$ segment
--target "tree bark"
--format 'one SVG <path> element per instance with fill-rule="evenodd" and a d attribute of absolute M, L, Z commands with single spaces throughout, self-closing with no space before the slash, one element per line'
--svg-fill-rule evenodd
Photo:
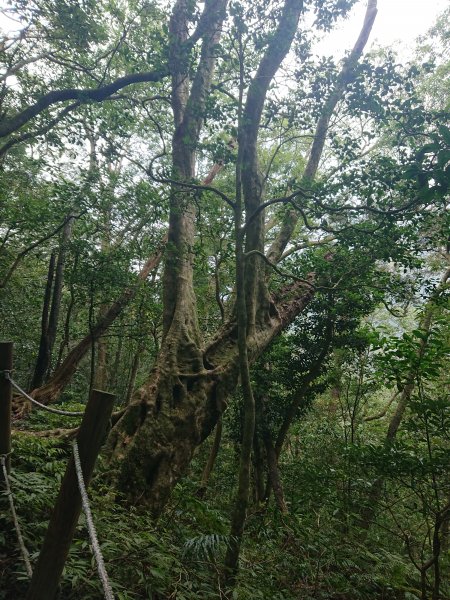
<path fill-rule="evenodd" d="M 266 451 L 269 475 L 271 486 L 273 490 L 277 507 L 282 514 L 288 514 L 288 508 L 286 502 L 279 468 L 278 459 L 271 435 L 269 430 L 267 428 L 264 433 L 264 440 Z"/>
<path fill-rule="evenodd" d="M 70 326 L 73 312 L 75 304 L 75 298 L 74 287 L 72 283 L 70 285 L 70 298 L 65 317 L 64 328 L 63 334 L 60 346 L 57 360 L 55 369 L 59 368 L 61 364 L 63 356 L 65 351 L 69 349 L 70 335 Z M 76 254 L 74 259 L 73 270 L 75 272 L 77 268 L 78 260 L 78 254 Z"/>
<path fill-rule="evenodd" d="M 139 368 L 140 356 L 142 350 L 139 346 L 134 356 L 133 361 L 131 367 L 129 379 L 127 388 L 126 397 L 124 403 L 126 407 L 130 402 L 134 391 L 138 369 Z"/>
<path fill-rule="evenodd" d="M 122 360 L 123 342 L 124 336 L 120 335 L 117 341 L 117 346 L 114 359 L 112 371 L 111 381 L 110 385 L 111 389 L 115 390 L 116 396 L 117 394 L 116 389 L 118 385 L 119 377 L 119 371 Z"/>
<path fill-rule="evenodd" d="M 265 466 L 264 455 L 261 443 L 258 424 L 258 415 L 256 418 L 256 425 L 253 446 L 254 485 L 254 502 L 258 504 L 263 502 L 265 498 L 265 479 L 264 475 L 265 471 Z"/>
<path fill-rule="evenodd" d="M 108 382 L 108 348 L 106 340 L 103 336 L 100 336 L 97 341 L 96 349 L 95 370 L 93 378 L 93 387 L 100 389 L 109 389 Z M 105 318 L 106 311 L 100 311 L 99 321 Z"/>

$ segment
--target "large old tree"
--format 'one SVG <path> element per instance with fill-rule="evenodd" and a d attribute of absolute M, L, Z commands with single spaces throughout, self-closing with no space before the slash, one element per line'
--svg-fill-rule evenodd
<path fill-rule="evenodd" d="M 129 9 L 109 6 L 111 17 L 123 23 L 115 44 L 105 39 L 106 23 L 96 23 L 93 5 L 82 2 L 70 17 L 51 2 L 42 13 L 21 7 L 30 24 L 19 42 L 4 40 L 11 48 L 3 81 L 16 76 L 20 85 L 3 88 L 0 157 L 6 162 L 25 143 L 42 138 L 74 114 L 107 100 L 127 107 L 126 117 L 111 119 L 124 139 L 128 125 L 133 130 L 123 156 L 125 163 L 141 167 L 156 189 L 169 189 L 169 221 L 162 282 L 163 326 L 158 356 L 146 382 L 134 396 L 109 435 L 108 452 L 123 492 L 147 502 L 155 515 L 162 510 L 175 483 L 186 470 L 196 448 L 205 440 L 226 408 L 229 396 L 241 379 L 247 402 L 247 440 L 252 438 L 254 415 L 247 366 L 260 356 L 280 331 L 288 327 L 318 293 L 329 294 L 343 284 L 346 260 L 350 261 L 346 276 L 357 286 L 357 259 L 366 238 L 371 262 L 392 259 L 396 240 L 401 254 L 403 239 L 394 225 L 434 199 L 429 184 L 437 175 L 424 167 L 428 154 L 409 150 L 405 141 L 428 123 L 413 101 L 393 92 L 409 88 L 391 60 L 375 66 L 361 60 L 376 14 L 376 0 L 368 0 L 359 35 L 340 63 L 311 57 L 314 32 L 325 33 L 354 6 L 355 0 L 292 0 L 251 3 L 222 0 L 191 1 L 177 0 L 166 15 L 164 6 L 145 2 Z M 194 281 L 199 214 L 207 214 L 207 227 L 235 226 L 229 241 L 236 253 L 235 274 L 225 289 L 216 291 L 223 322 L 212 336 L 201 329 Z M 93 342 L 104 333 L 136 291 L 131 286 L 104 311 L 102 321 L 67 356 L 48 383 L 34 393 L 42 400 L 51 399 L 64 387 Z M 377 144 L 370 141 L 381 134 L 398 140 L 398 152 L 391 150 L 390 160 L 377 156 Z M 161 260 L 160 250 L 145 262 L 138 280 L 142 281 Z M 146 141 L 138 128 L 143 113 L 154 131 Z M 306 261 L 283 266 L 305 247 L 311 251 Z M 30 33 L 41 39 L 42 51 L 33 54 Z M 40 64 L 50 92 L 39 88 Z M 420 168 L 404 177 L 412 156 Z M 77 50 L 69 50 L 63 27 L 69 27 L 67 36 Z M 340 243 L 346 248 L 345 260 L 339 254 Z M 391 123 L 382 133 L 381 121 Z M 212 152 L 212 139 L 221 141 Z M 158 238 L 166 240 L 159 224 Z M 379 244 L 378 232 L 385 236 Z"/>
<path fill-rule="evenodd" d="M 238 148 L 235 193 L 229 196 L 219 190 L 215 193 L 234 211 L 236 221 L 237 261 L 237 305 L 229 310 L 229 317 L 211 341 L 204 341 L 198 326 L 193 274 L 197 192 L 206 192 L 209 188 L 195 185 L 196 151 L 201 135 L 205 106 L 213 78 L 219 40 L 228 23 L 227 2 L 206 2 L 195 31 L 189 35 L 193 6 L 182 0 L 175 4 L 169 26 L 169 65 L 172 84 L 171 97 L 174 125 L 171 155 L 172 159 L 169 233 L 164 272 L 164 330 L 161 350 L 150 378 L 111 433 L 109 446 L 114 459 L 118 461 L 120 487 L 135 497 L 145 496 L 155 514 L 162 509 L 174 484 L 185 471 L 197 446 L 208 436 L 226 406 L 229 394 L 236 386 L 240 374 L 244 385 L 246 378 L 240 332 L 245 327 L 246 352 L 251 361 L 260 355 L 269 342 L 307 306 L 315 291 L 314 272 L 269 293 L 270 272 L 265 259 L 265 205 L 271 206 L 271 200 L 265 197 L 264 182 L 258 162 L 258 142 L 266 98 L 283 61 L 288 54 L 306 9 L 302 1 L 288 0 L 283 5 L 269 7 L 273 23 L 253 69 L 246 66 L 242 40 L 244 22 L 237 13 L 233 26 L 237 42 L 237 59 L 240 70 L 237 132 Z M 370 1 L 362 30 L 351 53 L 347 58 L 317 121 L 313 142 L 301 182 L 301 189 L 310 186 L 316 174 L 333 111 L 354 75 L 355 67 L 367 40 L 376 14 L 376 2 Z M 296 215 L 289 211 L 269 252 L 270 262 L 277 263 L 295 231 Z M 201 47 L 194 71 L 185 48 L 193 39 L 198 37 Z M 293 190 L 291 200 L 299 196 L 299 190 Z M 240 223 L 240 210 L 245 213 L 245 221 Z M 241 241 L 244 251 L 239 255 Z M 277 201 L 284 204 L 288 197 Z"/>

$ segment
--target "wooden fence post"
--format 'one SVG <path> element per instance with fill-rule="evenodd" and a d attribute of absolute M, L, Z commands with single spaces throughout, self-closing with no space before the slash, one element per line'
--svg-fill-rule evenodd
<path fill-rule="evenodd" d="M 5 371 L 12 371 L 13 365 L 13 342 L 0 342 L 0 455 L 7 455 L 5 460 L 7 472 L 10 473 L 10 464 L 11 438 L 11 421 L 12 399 L 12 386 L 10 381 L 5 376 Z M 2 474 L 0 481 L 4 480 Z"/>
<path fill-rule="evenodd" d="M 54 600 L 81 510 L 81 498 L 78 486 L 73 456 L 69 461 L 53 511 L 38 560 L 32 578 L 26 600 Z M 97 390 L 92 390 L 80 427 L 77 439 L 84 480 L 87 488 L 93 471 L 96 459 L 107 432 L 115 398 L 113 394 Z"/>

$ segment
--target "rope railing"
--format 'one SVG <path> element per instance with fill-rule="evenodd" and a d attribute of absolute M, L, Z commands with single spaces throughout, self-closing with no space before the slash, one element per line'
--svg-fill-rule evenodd
<path fill-rule="evenodd" d="M 24 397 L 29 400 L 32 404 L 51 413 L 66 416 L 81 416 L 85 413 L 77 411 L 65 411 L 60 409 L 56 409 L 43 404 L 38 401 L 31 396 L 27 393 L 13 380 L 9 371 L 3 371 L 3 374 L 6 379 L 10 381 L 11 385 Z"/>
<path fill-rule="evenodd" d="M 25 545 L 21 531 L 15 507 L 11 488 L 8 473 L 6 467 L 6 455 L 1 455 L 1 465 L 5 484 L 6 494 L 8 498 L 14 526 L 16 531 L 18 542 L 28 577 L 32 577 L 33 572 L 28 551 Z"/>
<path fill-rule="evenodd" d="M 27 597 L 32 600 L 37 600 L 56 593 L 68 554 L 75 527 L 81 510 L 84 512 L 92 550 L 103 589 L 105 600 L 114 600 L 114 595 L 109 581 L 92 516 L 85 481 L 89 482 L 103 439 L 107 432 L 115 399 L 114 395 L 98 390 L 92 390 L 84 412 L 55 409 L 45 405 L 35 399 L 21 388 L 12 377 L 12 342 L 0 342 L 0 450 L 1 468 L 5 482 L 5 496 L 8 496 L 12 518 L 26 572 L 31 581 Z M 11 445 L 12 388 L 39 408 L 58 415 L 83 417 L 78 432 L 77 439 L 72 442 L 73 460 L 68 463 L 60 492 L 55 504 L 40 554 L 34 568 L 31 567 L 30 556 L 25 545 L 16 511 L 9 478 Z M 83 464 L 82 468 L 78 443 L 80 442 Z"/>
<path fill-rule="evenodd" d="M 114 596 L 105 566 L 93 520 L 88 497 L 84 481 L 79 453 L 77 441 L 73 440 L 72 445 L 75 468 L 82 502 L 82 506 L 85 517 L 94 556 L 97 566 L 98 573 L 103 587 L 105 600 L 114 600 Z"/>

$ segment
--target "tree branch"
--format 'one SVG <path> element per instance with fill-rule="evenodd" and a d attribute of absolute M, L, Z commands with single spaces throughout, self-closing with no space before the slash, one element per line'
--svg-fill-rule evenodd
<path fill-rule="evenodd" d="M 37 102 L 13 116 L 3 120 L 0 124 L 0 137 L 4 137 L 16 131 L 25 125 L 32 119 L 54 104 L 70 100 L 75 100 L 80 103 L 87 102 L 101 102 L 119 90 L 130 85 L 148 82 L 157 82 L 169 75 L 169 68 L 165 65 L 153 71 L 131 74 L 121 77 L 103 87 L 82 89 L 78 88 L 71 88 L 63 90 L 54 90 L 42 96 Z"/>
<path fill-rule="evenodd" d="M 308 184 L 315 178 L 327 136 L 330 120 L 337 105 L 344 93 L 347 86 L 355 76 L 355 68 L 370 35 L 377 12 L 377 0 L 368 0 L 364 22 L 360 33 L 351 53 L 345 60 L 334 88 L 325 104 L 316 126 L 315 134 L 308 161 L 303 175 L 302 182 Z M 285 218 L 279 235 L 270 248 L 268 255 L 271 261 L 277 262 L 284 251 L 295 229 L 299 217 L 290 211 Z"/>
<path fill-rule="evenodd" d="M 40 54 L 18 61 L 16 64 L 7 69 L 7 71 L 2 75 L 0 75 L 0 82 L 5 81 L 8 77 L 13 75 L 25 66 L 34 63 L 47 56 L 49 53 L 40 53 Z"/>
<path fill-rule="evenodd" d="M 278 274 L 283 277 L 292 279 L 298 282 L 306 284 L 314 290 L 317 291 L 318 288 L 309 281 L 305 279 L 299 277 L 293 274 L 285 272 L 278 268 L 276 264 L 272 263 L 263 253 L 257 250 L 252 250 L 244 254 L 245 258 L 252 256 L 258 256 L 269 266 Z"/>
<path fill-rule="evenodd" d="M 392 396 L 382 411 L 374 415 L 367 416 L 363 418 L 363 422 L 368 422 L 380 419 L 385 416 L 388 410 L 394 401 L 398 396 L 400 394 L 400 390 L 397 390 Z"/>
<path fill-rule="evenodd" d="M 57 234 L 66 224 L 69 220 L 73 219 L 77 219 L 86 213 L 86 209 L 78 215 L 68 215 L 60 225 L 48 234 L 38 240 L 27 247 L 19 253 L 11 266 L 3 279 L 0 283 L 0 289 L 2 289 L 6 286 L 8 282 L 21 260 L 30 252 L 37 247 Z"/>
<path fill-rule="evenodd" d="M 20 135 L 10 138 L 4 145 L 0 147 L 0 157 L 6 154 L 9 149 L 15 145 L 44 134 L 48 132 L 68 114 L 74 110 L 80 105 L 79 100 L 67 106 L 45 125 L 41 128 L 33 131 L 29 131 Z"/>

